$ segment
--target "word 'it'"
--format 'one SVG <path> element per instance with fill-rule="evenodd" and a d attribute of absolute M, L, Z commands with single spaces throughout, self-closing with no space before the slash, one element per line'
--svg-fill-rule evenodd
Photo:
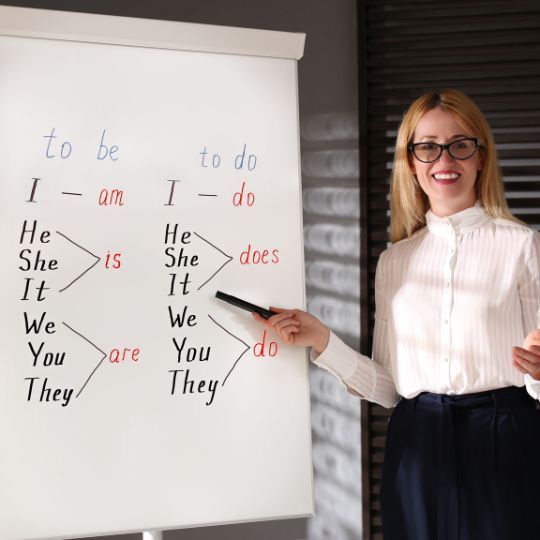
<path fill-rule="evenodd" d="M 47 159 L 55 159 L 59 158 L 63 160 L 69 159 L 71 157 L 74 150 L 74 143 L 67 139 L 62 141 L 55 134 L 56 129 L 54 126 L 49 134 L 43 136 L 47 141 L 44 154 Z M 114 162 L 119 159 L 118 155 L 119 147 L 118 145 L 109 145 L 105 143 L 106 134 L 106 130 L 104 129 L 101 134 L 101 138 L 97 146 L 96 159 L 100 161 L 110 160 Z"/>
<path fill-rule="evenodd" d="M 244 144 L 242 151 L 233 158 L 232 163 L 235 170 L 244 170 L 253 171 L 257 165 L 257 158 L 256 154 L 247 152 L 247 144 Z M 208 148 L 205 146 L 200 153 L 201 158 L 200 162 L 200 166 L 206 168 L 212 168 L 216 169 L 220 167 L 222 162 L 222 156 L 218 153 L 209 152 Z"/>

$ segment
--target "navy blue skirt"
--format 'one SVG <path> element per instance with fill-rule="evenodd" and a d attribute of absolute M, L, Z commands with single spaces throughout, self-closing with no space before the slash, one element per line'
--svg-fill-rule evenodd
<path fill-rule="evenodd" d="M 540 540 L 540 410 L 524 388 L 509 387 L 492 391 L 454 396 L 424 393 L 412 399 L 402 399 L 395 408 L 388 425 L 381 494 L 381 505 L 384 540 Z"/>

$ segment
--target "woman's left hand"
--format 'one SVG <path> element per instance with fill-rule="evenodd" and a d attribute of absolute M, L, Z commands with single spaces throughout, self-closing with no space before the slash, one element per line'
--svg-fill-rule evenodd
<path fill-rule="evenodd" d="M 529 374 L 534 380 L 540 380 L 540 329 L 537 329 L 530 332 L 527 336 L 522 347 L 512 347 L 512 358 L 514 367 L 524 374 Z"/>

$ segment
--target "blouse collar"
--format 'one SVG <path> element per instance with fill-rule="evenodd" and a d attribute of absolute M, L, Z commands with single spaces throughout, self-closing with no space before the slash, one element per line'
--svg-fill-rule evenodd
<path fill-rule="evenodd" d="M 437 217 L 430 209 L 426 214 L 426 225 L 431 232 L 438 234 L 446 234 L 450 232 L 459 233 L 471 229 L 479 227 L 489 221 L 490 217 L 478 200 L 475 205 L 452 215 L 445 217 Z"/>

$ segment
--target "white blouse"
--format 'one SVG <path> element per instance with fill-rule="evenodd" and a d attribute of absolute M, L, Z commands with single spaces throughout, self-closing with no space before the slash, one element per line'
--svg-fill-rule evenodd
<path fill-rule="evenodd" d="M 520 373 L 512 364 L 512 346 L 522 346 L 525 336 L 532 330 L 540 327 L 540 234 L 527 227 L 508 220 L 491 218 L 477 202 L 475 206 L 445 218 L 439 218 L 430 211 L 426 214 L 426 226 L 411 236 L 391 246 L 381 254 L 376 271 L 375 288 L 376 309 L 372 359 L 351 349 L 332 332 L 326 349 L 318 356 L 311 354 L 315 363 L 338 376 L 350 392 L 387 407 L 395 406 L 400 396 L 411 398 L 424 391 L 446 394 L 461 394 L 484 391 L 509 386 L 526 386 L 529 394 L 536 399 L 540 399 L 540 382 Z"/>

